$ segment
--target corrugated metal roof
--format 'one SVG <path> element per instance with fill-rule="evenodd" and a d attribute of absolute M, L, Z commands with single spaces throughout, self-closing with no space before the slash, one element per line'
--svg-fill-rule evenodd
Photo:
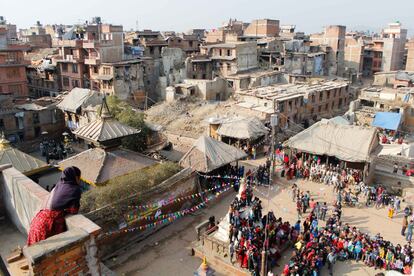
<path fill-rule="evenodd" d="M 82 106 L 86 106 L 90 105 L 94 106 L 99 105 L 102 101 L 102 99 L 99 92 L 93 90 L 81 88 L 73 88 L 68 94 L 64 96 L 62 101 L 56 106 L 64 111 L 68 111 L 76 114 L 78 108 Z"/>
<path fill-rule="evenodd" d="M 73 132 L 77 137 L 95 142 L 102 142 L 121 138 L 132 135 L 139 134 L 140 130 L 127 126 L 121 123 L 111 117 L 109 118 L 100 118 L 96 120 L 77 129 Z"/>

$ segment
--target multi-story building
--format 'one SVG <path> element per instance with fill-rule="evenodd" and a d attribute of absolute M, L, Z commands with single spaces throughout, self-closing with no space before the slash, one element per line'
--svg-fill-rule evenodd
<path fill-rule="evenodd" d="M 0 44 L 0 94 L 10 94 L 16 97 L 28 97 L 28 91 L 26 74 L 26 70 L 25 66 L 28 65 L 28 62 L 24 60 L 24 51 L 29 49 L 24 45 L 14 44 L 10 44 L 7 42 L 8 32 L 6 28 L 0 26 L 0 41 L 6 41 L 6 44 Z"/>
<path fill-rule="evenodd" d="M 98 73 L 101 63 L 110 62 L 117 62 L 122 60 L 124 51 L 123 32 L 123 27 L 109 24 L 102 24 L 100 18 L 98 17 L 93 19 L 92 23 L 82 25 L 74 26 L 62 36 L 62 38 L 54 41 L 54 45 L 59 48 L 60 53 L 60 57 L 57 61 L 57 65 L 61 75 L 61 85 L 63 90 L 71 90 L 75 87 L 88 88 L 92 87 L 93 81 L 90 76 Z"/>
<path fill-rule="evenodd" d="M 64 129 L 64 118 L 63 113 L 56 109 L 55 100 L 51 98 L 43 98 L 17 105 L 13 102 L 11 97 L 4 96 L 0 96 L 0 129 L 5 135 L 8 140 L 13 143 L 24 143 L 41 137 L 42 132 L 47 132 L 53 136 L 60 136 Z"/>
<path fill-rule="evenodd" d="M 345 45 L 344 60 L 345 72 L 354 73 L 358 75 L 362 72 L 363 68 L 364 54 L 365 45 L 363 37 L 356 33 L 347 33 L 345 40 Z"/>
<path fill-rule="evenodd" d="M 410 131 L 414 130 L 414 113 L 413 102 L 414 88 L 410 87 L 404 87 L 396 89 L 385 87 L 370 87 L 363 89 L 357 99 L 350 104 L 350 108 L 347 114 L 350 116 L 353 122 L 358 125 L 362 125 L 371 126 L 377 112 L 390 112 L 401 113 L 401 124 L 403 128 Z"/>
<path fill-rule="evenodd" d="M 278 84 L 270 86 L 260 87 L 246 90 L 238 91 L 237 94 L 246 104 L 254 105 L 256 109 L 263 110 L 270 109 L 274 112 L 278 111 L 280 115 L 279 123 L 279 127 L 283 128 L 287 128 L 295 124 L 306 124 L 311 120 L 315 121 L 322 117 L 331 117 L 336 114 L 340 113 L 347 108 L 348 104 L 352 98 L 349 88 L 349 83 L 345 81 L 324 81 L 313 84 Z"/>
<path fill-rule="evenodd" d="M 145 97 L 144 90 L 143 68 L 140 59 L 135 59 L 133 60 L 129 60 L 110 63 L 102 63 L 97 74 L 93 73 L 91 75 L 91 79 L 93 79 L 93 87 L 102 92 L 108 95 L 113 95 L 122 100 L 135 99 Z"/>
<path fill-rule="evenodd" d="M 407 43 L 407 52 L 406 69 L 404 70 L 409 71 L 414 71 L 414 38 Z"/>
<path fill-rule="evenodd" d="M 20 29 L 19 32 L 19 36 L 20 40 L 28 45 L 33 49 L 38 48 L 50 48 L 52 45 L 52 39 L 51 35 L 46 33 L 46 29 L 43 26 L 38 20 L 36 24 L 36 25 L 31 27 L 27 29 Z"/>
<path fill-rule="evenodd" d="M 204 79 L 211 80 L 213 77 L 213 66 L 214 64 L 212 60 L 208 55 L 203 55 L 200 54 L 196 55 L 192 55 L 191 57 L 187 58 L 187 78 L 192 79 Z"/>
<path fill-rule="evenodd" d="M 332 50 L 328 55 L 329 69 L 329 75 L 334 75 L 343 76 L 345 67 L 344 66 L 345 37 L 346 27 L 338 25 L 334 25 L 332 26 L 327 26 L 324 32 L 319 34 L 312 34 L 310 38 L 312 42 L 312 45 L 325 45 L 329 46 Z"/>
<path fill-rule="evenodd" d="M 267 19 L 256 19 L 258 20 L 253 20 L 244 30 L 244 36 L 257 37 L 275 37 L 279 35 L 280 28 L 279 25 L 279 20 Z"/>
<path fill-rule="evenodd" d="M 327 57 L 329 54 L 330 48 L 318 45 L 314 46 L 309 45 L 309 42 L 302 40 L 291 40 L 285 42 L 284 46 L 283 61 L 283 65 L 284 71 L 290 74 L 300 75 L 315 76 L 320 76 L 327 75 L 329 70 L 328 65 Z"/>
<path fill-rule="evenodd" d="M 56 66 L 50 58 L 46 58 L 39 61 L 34 62 L 26 67 L 26 72 L 28 81 L 29 95 L 32 97 L 36 98 L 48 96 L 54 97 L 59 95 L 62 91 L 61 86 L 60 75 Z"/>
<path fill-rule="evenodd" d="M 0 16 L 0 28 L 5 29 L 6 31 L 5 39 L 9 42 L 18 40 L 17 30 L 17 26 L 13 24 L 7 23 L 6 18 L 5 20 L 4 16 Z M 1 46 L 1 41 L 0 43 L 0 48 Z"/>
<path fill-rule="evenodd" d="M 252 69 L 256 68 L 258 67 L 257 42 L 234 42 L 232 43 L 227 43 L 210 45 L 201 47 L 201 53 L 209 56 L 214 62 L 214 68 L 215 74 L 221 76 L 225 76 Z"/>
<path fill-rule="evenodd" d="M 186 54 L 188 56 L 190 55 L 199 53 L 201 44 L 202 43 L 200 38 L 196 35 L 187 35 L 183 33 L 179 33 L 181 34 L 173 35 L 169 36 L 165 38 L 166 42 L 168 43 L 168 47 L 175 48 L 179 48 L 183 50 Z"/>

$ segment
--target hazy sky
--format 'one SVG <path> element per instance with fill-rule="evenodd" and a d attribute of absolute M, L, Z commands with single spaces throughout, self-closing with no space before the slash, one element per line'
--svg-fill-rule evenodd
<path fill-rule="evenodd" d="M 414 29 L 414 0 L 408 0 L 282 0 L 173 0 L 82 0 L 0 0 L 0 15 L 5 16 L 8 21 L 17 24 L 19 28 L 24 28 L 34 24 L 39 19 L 43 24 L 52 23 L 63 23 L 68 24 L 79 23 L 89 19 L 94 16 L 101 16 L 104 22 L 122 24 L 125 30 L 136 27 L 138 21 L 139 28 L 144 29 L 185 31 L 191 28 L 202 28 L 211 29 L 219 26 L 231 17 L 248 22 L 256 18 L 264 18 L 279 19 L 282 24 L 295 24 L 298 30 L 308 32 L 316 32 L 321 30 L 323 26 L 333 24 L 347 25 L 349 30 L 358 27 L 379 29 L 388 23 L 398 20 L 408 29 Z"/>

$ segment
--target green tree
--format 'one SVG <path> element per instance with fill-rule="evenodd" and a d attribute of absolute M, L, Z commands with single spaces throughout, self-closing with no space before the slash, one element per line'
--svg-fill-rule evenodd
<path fill-rule="evenodd" d="M 140 130 L 140 134 L 129 137 L 124 138 L 121 145 L 130 150 L 143 152 L 147 147 L 147 138 L 149 134 L 150 130 L 145 123 L 145 114 L 134 109 L 127 103 L 120 100 L 115 96 L 108 96 L 106 100 L 110 111 L 112 116 L 117 120 L 122 123 L 129 126 Z"/>

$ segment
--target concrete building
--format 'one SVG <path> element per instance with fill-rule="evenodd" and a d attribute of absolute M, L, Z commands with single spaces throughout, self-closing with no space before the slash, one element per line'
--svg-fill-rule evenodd
<path fill-rule="evenodd" d="M 347 34 L 345 38 L 345 45 L 344 60 L 345 72 L 348 74 L 355 74 L 359 75 L 362 71 L 363 67 L 365 45 L 363 37 L 359 36 L 356 34 Z"/>
<path fill-rule="evenodd" d="M 414 71 L 414 38 L 407 43 L 407 55 L 406 66 L 405 70 L 408 71 Z"/>
<path fill-rule="evenodd" d="M 408 87 L 414 87 L 414 72 L 400 71 L 392 71 L 388 72 L 379 72 L 374 74 L 374 81 L 372 85 L 374 86 L 387 87 L 393 88 Z"/>
<path fill-rule="evenodd" d="M 347 115 L 353 123 L 360 125 L 371 126 L 377 112 L 394 112 L 402 114 L 402 128 L 408 131 L 414 131 L 414 112 L 413 103 L 414 88 L 408 88 L 406 87 L 397 89 L 384 87 L 369 87 L 362 90 L 358 98 L 350 104 L 350 107 Z"/>
<path fill-rule="evenodd" d="M 207 32 L 206 36 L 205 41 L 207 44 L 212 43 L 222 43 L 227 41 L 227 36 L 236 36 L 234 37 L 242 36 L 243 34 L 244 29 L 247 27 L 248 23 L 247 24 L 240 21 L 236 19 L 228 19 L 230 20 L 222 25 L 224 26 L 217 28 L 219 29 L 214 29 L 208 32 Z"/>
<path fill-rule="evenodd" d="M 227 76 L 233 74 L 256 68 L 258 67 L 257 42 L 231 42 L 233 43 L 213 44 L 215 45 L 203 46 L 201 49 L 201 53 L 210 56 L 214 63 L 214 67 L 215 75 L 223 76 Z"/>
<path fill-rule="evenodd" d="M 283 63 L 283 70 L 287 73 L 296 75 L 317 76 L 321 76 L 328 75 L 329 70 L 329 66 L 328 57 L 330 53 L 331 49 L 320 45 L 310 45 L 308 41 L 302 40 L 295 40 L 286 41 L 284 44 Z"/>
<path fill-rule="evenodd" d="M 29 95 L 32 97 L 36 98 L 48 96 L 54 97 L 59 95 L 62 91 L 60 77 L 56 65 L 54 65 L 50 59 L 45 59 L 33 64 L 26 66 L 26 71 L 28 83 Z"/>
<path fill-rule="evenodd" d="M 5 39 L 9 42 L 18 40 L 17 29 L 16 25 L 8 23 L 4 16 L 0 16 L 0 29 L 5 29 L 6 31 Z M 0 48 L 2 44 L 0 39 Z"/>
<path fill-rule="evenodd" d="M 388 24 L 387 28 L 383 28 L 381 35 L 385 42 L 384 47 L 384 71 L 388 71 L 399 70 L 403 69 L 405 50 L 405 46 L 407 38 L 407 29 L 403 29 L 401 22 L 396 22 Z"/>
<path fill-rule="evenodd" d="M 312 34 L 310 38 L 312 42 L 312 45 L 325 45 L 329 46 L 332 50 L 328 56 L 329 68 L 329 75 L 343 76 L 345 67 L 344 64 L 345 38 L 346 28 L 347 27 L 339 25 L 335 25 L 331 26 L 327 26 L 322 34 Z"/>

